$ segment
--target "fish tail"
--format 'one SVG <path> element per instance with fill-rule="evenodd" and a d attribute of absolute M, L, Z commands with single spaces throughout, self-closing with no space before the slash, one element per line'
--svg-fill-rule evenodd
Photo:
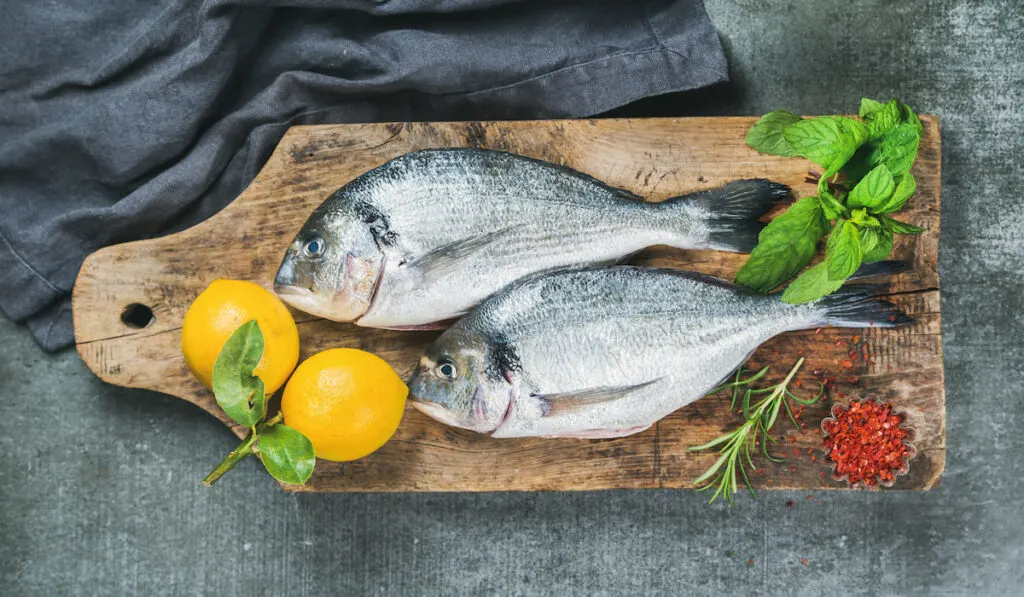
<path fill-rule="evenodd" d="M 675 203 L 690 209 L 696 208 L 707 234 L 703 244 L 705 248 L 744 253 L 749 253 L 758 242 L 758 235 L 764 226 L 759 220 L 777 204 L 791 196 L 791 189 L 783 184 L 763 179 L 737 180 L 720 187 L 670 199 L 670 204 Z"/>
<path fill-rule="evenodd" d="M 823 308 L 822 323 L 836 327 L 846 327 L 855 328 L 868 327 L 891 328 L 907 326 L 915 321 L 891 302 L 880 298 L 878 294 L 879 287 L 875 285 L 856 285 L 841 288 L 834 293 L 819 300 L 816 305 Z"/>

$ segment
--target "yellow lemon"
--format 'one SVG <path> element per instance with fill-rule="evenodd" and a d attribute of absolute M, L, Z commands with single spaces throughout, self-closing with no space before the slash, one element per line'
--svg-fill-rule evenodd
<path fill-rule="evenodd" d="M 347 348 L 323 351 L 302 362 L 295 371 L 284 390 L 281 405 L 284 422 L 304 435 L 311 441 L 317 457 L 337 461 L 355 460 L 371 453 L 381 447 L 395 432 L 403 415 L 408 389 L 404 382 L 384 360 L 368 352 Z"/>
<path fill-rule="evenodd" d="M 265 339 L 264 354 L 254 371 L 263 381 L 268 396 L 282 386 L 298 362 L 299 350 L 298 330 L 290 312 L 276 296 L 259 285 L 247 281 L 219 279 L 211 283 L 192 303 L 185 315 L 182 330 L 182 350 L 187 364 L 196 377 L 207 387 L 211 387 L 214 364 L 225 342 L 244 323 L 255 318 Z"/>

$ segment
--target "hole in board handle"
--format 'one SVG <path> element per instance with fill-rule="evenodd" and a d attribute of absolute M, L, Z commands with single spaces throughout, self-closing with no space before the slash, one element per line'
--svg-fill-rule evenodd
<path fill-rule="evenodd" d="M 150 325 L 155 319 L 152 309 L 145 305 L 138 303 L 132 303 L 125 308 L 121 315 L 121 321 L 128 327 L 134 329 L 141 329 Z"/>

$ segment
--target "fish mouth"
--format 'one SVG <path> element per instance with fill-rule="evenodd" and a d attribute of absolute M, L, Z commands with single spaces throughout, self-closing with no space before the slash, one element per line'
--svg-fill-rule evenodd
<path fill-rule="evenodd" d="M 344 292 L 339 292 L 331 299 L 327 299 L 306 288 L 287 284 L 275 284 L 274 289 L 283 302 L 299 310 L 312 315 L 334 321 L 343 322 L 354 322 L 366 311 L 365 306 L 359 301 Z"/>
<path fill-rule="evenodd" d="M 475 417 L 471 420 L 454 416 L 452 412 L 446 408 L 432 401 L 421 398 L 415 395 L 410 395 L 409 399 L 413 406 L 418 410 L 431 418 L 449 426 L 465 429 L 479 433 L 491 433 L 494 429 L 489 425 L 487 421 Z"/>
<path fill-rule="evenodd" d="M 418 410 L 431 418 L 448 425 L 462 427 L 455 424 L 445 408 L 435 403 L 424 400 L 411 394 L 410 399 L 411 404 Z"/>
<path fill-rule="evenodd" d="M 286 303 L 302 311 L 316 315 L 324 316 L 316 312 L 321 310 L 319 304 L 315 296 L 310 290 L 300 287 L 287 284 L 282 284 L 275 282 L 274 289 L 275 293 Z"/>

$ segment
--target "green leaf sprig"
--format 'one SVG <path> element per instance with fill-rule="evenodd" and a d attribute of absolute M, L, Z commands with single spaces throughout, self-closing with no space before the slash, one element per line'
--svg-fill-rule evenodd
<path fill-rule="evenodd" d="M 299 432 L 284 424 L 281 412 L 267 420 L 266 398 L 263 381 L 253 373 L 263 355 L 265 343 L 261 329 L 254 319 L 239 327 L 229 338 L 222 348 L 214 365 L 212 385 L 216 401 L 231 419 L 250 429 L 242 443 L 223 460 L 202 482 L 204 486 L 210 486 L 245 458 L 256 453 L 269 473 L 277 480 L 290 484 L 304 484 L 312 474 L 315 464 L 315 455 L 311 442 Z"/>
<path fill-rule="evenodd" d="M 783 293 L 782 300 L 791 303 L 809 302 L 834 292 L 863 264 L 886 259 L 892 251 L 895 234 L 918 234 L 924 229 L 897 220 L 889 215 L 900 211 L 916 191 L 916 182 L 910 171 L 918 152 L 923 126 L 910 107 L 893 98 L 885 104 L 865 97 L 860 104 L 859 119 L 842 116 L 826 116 L 804 119 L 786 110 L 777 110 L 762 117 L 748 132 L 745 142 L 762 153 L 789 157 L 800 156 L 811 160 L 825 169 L 818 181 L 817 195 L 801 199 L 769 223 L 760 234 L 758 244 L 736 276 L 736 283 L 765 294 L 796 276 L 814 259 L 819 241 L 827 236 L 824 262 L 805 270 Z"/>
<path fill-rule="evenodd" d="M 702 445 L 689 448 L 692 452 L 717 447 L 722 454 L 712 466 L 693 482 L 702 491 L 717 487 L 709 501 L 711 503 L 723 496 L 731 506 L 738 487 L 738 472 L 751 495 L 756 496 L 745 470 L 744 459 L 751 469 L 756 469 L 751 454 L 752 446 L 755 450 L 760 435 L 760 446 L 765 457 L 774 462 L 783 461 L 769 454 L 768 444 L 777 442 L 769 433 L 783 407 L 795 427 L 799 426 L 788 403 L 787 398 L 804 405 L 815 404 L 824 394 L 825 389 L 823 383 L 817 395 L 809 399 L 798 398 L 787 388 L 805 360 L 801 357 L 786 377 L 781 383 L 765 388 L 755 389 L 752 385 L 769 371 L 768 365 L 744 380 L 742 376 L 745 371 L 743 367 L 738 369 L 734 380 L 712 390 L 708 395 L 731 389 L 732 395 L 730 410 L 735 409 L 741 388 L 745 388 L 742 400 L 742 413 L 745 421 L 736 429 Z M 756 396 L 768 395 L 754 401 Z"/>

